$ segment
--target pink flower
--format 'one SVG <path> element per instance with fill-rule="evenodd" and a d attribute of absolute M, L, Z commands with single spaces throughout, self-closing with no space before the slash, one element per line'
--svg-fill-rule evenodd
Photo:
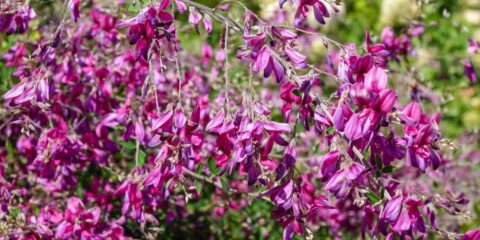
<path fill-rule="evenodd" d="M 80 14 L 79 10 L 80 0 L 70 0 L 68 4 L 68 8 L 69 10 L 73 21 L 77 22 L 77 18 L 78 19 Z"/>
<path fill-rule="evenodd" d="M 365 168 L 363 165 L 354 162 L 349 167 L 340 170 L 335 173 L 326 184 L 325 189 L 330 192 L 334 194 L 339 198 L 343 198 L 347 196 L 350 192 L 353 182 L 359 178 Z"/>
<path fill-rule="evenodd" d="M 385 89 L 387 85 L 388 76 L 385 71 L 384 69 L 373 66 L 367 73 L 365 76 L 365 83 L 364 83 L 367 90 L 372 91 L 379 92 Z"/>

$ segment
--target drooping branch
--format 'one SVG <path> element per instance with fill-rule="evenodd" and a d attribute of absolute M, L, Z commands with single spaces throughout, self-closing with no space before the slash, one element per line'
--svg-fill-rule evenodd
<path fill-rule="evenodd" d="M 242 26 L 228 16 L 225 16 L 204 5 L 188 0 L 179 0 L 189 6 L 193 7 L 204 13 L 205 13 L 209 15 L 218 21 L 228 23 L 228 25 L 232 27 L 232 29 L 238 32 L 242 32 Z"/>

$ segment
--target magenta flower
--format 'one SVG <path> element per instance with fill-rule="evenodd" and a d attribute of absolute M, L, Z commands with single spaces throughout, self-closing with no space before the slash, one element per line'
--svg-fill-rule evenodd
<path fill-rule="evenodd" d="M 418 208 L 424 206 L 425 202 L 409 198 L 404 201 L 404 207 L 395 223 L 392 227 L 394 231 L 398 233 L 403 234 L 407 232 L 407 231 L 411 231 L 415 233 L 426 234 L 426 228 L 424 220 L 422 215 Z"/>
<path fill-rule="evenodd" d="M 345 198 L 350 192 L 353 186 L 355 181 L 360 179 L 363 172 L 365 170 L 364 166 L 358 163 L 354 162 L 348 167 L 340 170 L 335 173 L 330 179 L 325 186 L 326 190 L 334 194 L 338 198 Z"/>
<path fill-rule="evenodd" d="M 344 129 L 345 135 L 350 141 L 354 141 L 362 137 L 363 127 L 357 113 L 353 113 L 349 120 L 347 122 L 345 126 L 345 131 Z"/>
<path fill-rule="evenodd" d="M 383 89 L 379 94 L 375 100 L 373 104 L 377 110 L 384 114 L 392 111 L 398 97 L 392 89 Z"/>
<path fill-rule="evenodd" d="M 379 92 L 385 89 L 387 85 L 388 76 L 385 71 L 384 69 L 374 66 L 369 70 L 365 76 L 364 85 L 365 83 L 365 88 L 369 91 L 374 91 L 378 93 Z"/>
<path fill-rule="evenodd" d="M 469 38 L 469 44 L 467 49 L 467 53 L 470 54 L 474 54 L 478 53 L 478 52 L 480 48 L 480 41 L 476 41 L 472 38 Z"/>
<path fill-rule="evenodd" d="M 340 155 L 340 151 L 332 151 L 334 152 L 330 152 L 323 156 L 318 160 L 321 164 L 321 168 L 320 172 L 323 179 L 327 180 L 331 178 L 335 172 L 337 167 L 337 163 L 339 159 Z"/>
<path fill-rule="evenodd" d="M 96 235 L 95 231 L 95 227 L 100 217 L 101 209 L 97 207 L 90 209 L 85 209 L 83 203 L 80 199 L 76 198 L 70 198 L 67 203 L 68 208 L 66 209 L 64 215 L 64 219 L 57 227 L 55 236 L 60 239 L 79 238 L 87 238 L 92 237 Z"/>
<path fill-rule="evenodd" d="M 0 14 L 0 32 L 4 32 L 8 35 L 15 33 L 25 33 L 28 28 L 30 20 L 36 17 L 35 11 L 29 6 L 25 4 L 20 8 L 13 11 L 13 13 L 4 14 Z M 6 3 L 0 7 L 0 11 L 3 11 L 4 6 L 8 10 L 9 5 Z M 15 6 L 12 7 L 16 8 Z"/>
<path fill-rule="evenodd" d="M 465 233 L 463 236 L 461 240 L 472 240 L 479 239 L 480 237 L 480 229 L 473 229 L 475 230 L 470 230 L 466 232 Z"/>
<path fill-rule="evenodd" d="M 384 207 L 380 216 L 381 218 L 390 223 L 395 223 L 398 219 L 402 211 L 402 205 L 404 200 L 403 196 L 396 196 L 387 202 Z"/>
<path fill-rule="evenodd" d="M 463 63 L 465 76 L 467 76 L 467 77 L 472 83 L 476 83 L 478 79 L 478 77 L 476 69 L 473 64 L 470 60 L 464 60 Z"/>
<path fill-rule="evenodd" d="M 381 39 L 387 50 L 391 51 L 391 59 L 395 61 L 399 61 L 398 56 L 401 56 L 405 58 L 409 55 L 413 54 L 412 46 L 411 45 L 411 41 L 409 37 L 405 35 L 398 36 L 397 38 L 391 27 L 387 26 L 383 30 L 381 34 Z M 423 32 L 423 25 L 419 24 L 421 25 L 414 26 L 410 33 L 413 36 L 417 36 Z"/>
<path fill-rule="evenodd" d="M 408 144 L 407 154 L 407 159 L 413 167 L 418 167 L 421 171 L 425 171 L 429 164 L 432 166 L 433 170 L 435 170 L 439 167 L 441 163 L 441 159 L 439 155 L 434 148 L 433 145 L 439 138 L 437 130 L 432 124 L 420 125 L 420 129 L 414 137 L 409 137 Z"/>
<path fill-rule="evenodd" d="M 164 11 L 170 1 L 166 0 L 163 0 L 161 5 L 157 8 L 150 6 L 144 9 L 135 17 L 129 20 L 121 21 L 117 24 L 120 27 L 128 27 L 127 38 L 131 45 L 136 45 L 136 49 L 139 55 L 146 59 L 148 58 L 148 53 L 152 41 L 164 38 L 170 38 L 174 31 L 170 26 L 173 21 L 173 17 L 169 12 Z M 158 32 L 157 27 L 162 30 Z"/>
<path fill-rule="evenodd" d="M 80 14 L 79 8 L 80 2 L 80 0 L 69 0 L 68 6 L 69 12 L 70 10 L 71 17 L 73 21 L 77 22 L 78 19 Z"/>
<path fill-rule="evenodd" d="M 307 59 L 306 57 L 296 51 L 292 48 L 288 46 L 286 46 L 285 49 L 287 55 L 290 61 L 292 61 L 297 67 L 301 68 L 306 67 L 306 65 L 305 63 Z"/>
<path fill-rule="evenodd" d="M 202 18 L 202 15 L 198 12 L 194 10 L 195 11 L 190 11 L 190 13 L 188 19 L 189 23 L 193 24 L 197 32 L 199 31 L 198 28 L 198 26 Z"/>
<path fill-rule="evenodd" d="M 330 17 L 330 13 L 328 11 L 326 3 L 328 3 L 332 9 L 336 12 L 338 12 L 338 8 L 334 4 L 330 2 L 318 0 L 291 0 L 292 4 L 293 3 L 299 4 L 295 14 L 295 19 L 294 23 L 295 27 L 299 27 L 305 22 L 309 9 L 313 9 L 316 20 L 321 24 L 325 24 L 324 18 Z M 280 0 L 279 3 L 282 9 L 284 4 L 287 0 Z"/>

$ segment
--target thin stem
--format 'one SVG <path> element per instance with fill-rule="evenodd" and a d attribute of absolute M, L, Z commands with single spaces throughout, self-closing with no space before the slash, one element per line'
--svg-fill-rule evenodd
<path fill-rule="evenodd" d="M 178 56 L 178 49 L 176 39 L 179 39 L 176 37 L 174 41 L 174 51 L 175 55 L 174 55 L 176 67 L 176 71 L 178 82 L 179 80 L 178 91 L 178 98 L 177 100 L 180 106 L 182 104 L 181 99 L 181 89 L 183 81 L 182 79 L 182 75 L 179 63 Z M 174 13 L 175 7 L 174 3 L 173 5 L 172 3 L 172 16 L 175 17 Z M 176 25 L 174 20 L 173 24 L 176 29 Z M 183 1 L 185 0 L 180 0 Z"/>
<path fill-rule="evenodd" d="M 435 232 L 445 238 L 451 240 L 458 240 L 462 238 L 463 236 L 463 234 L 459 234 L 439 229 L 436 229 L 428 225 L 426 225 L 426 228 L 434 232 Z"/>
<path fill-rule="evenodd" d="M 152 58 L 153 52 L 153 45 L 157 46 L 156 45 L 158 44 L 154 44 L 153 43 L 152 41 L 152 46 L 150 50 L 152 53 L 150 54 L 149 55 L 149 75 L 150 83 L 153 88 L 155 99 L 157 113 L 159 114 L 161 113 L 160 109 L 158 96 L 156 84 L 154 81 L 154 74 L 152 66 L 153 66 L 153 56 Z M 160 61 L 161 63 L 161 60 Z"/>
<path fill-rule="evenodd" d="M 344 45 L 332 39 L 327 37 L 323 34 L 316 32 L 312 32 L 300 29 L 295 27 L 284 25 L 270 25 L 270 27 L 274 27 L 285 28 L 293 30 L 299 32 L 311 35 L 316 35 L 320 36 L 327 41 L 331 42 L 339 48 L 342 49 L 346 48 L 345 47 Z"/>
<path fill-rule="evenodd" d="M 204 181 L 211 184 L 220 189 L 223 189 L 223 187 L 221 184 L 221 183 L 216 182 L 213 180 L 207 177 L 196 173 L 192 171 L 185 167 L 182 167 L 182 171 L 186 173 L 196 179 Z M 232 189 L 233 192 L 237 192 L 236 191 Z"/>
<path fill-rule="evenodd" d="M 235 3 L 243 7 L 245 11 L 247 11 L 253 16 L 260 21 L 265 23 L 266 21 L 261 18 L 247 7 L 245 4 L 239 1 L 235 0 L 225 0 L 216 5 L 213 9 L 213 11 L 217 11 L 220 6 L 226 3 Z"/>
<path fill-rule="evenodd" d="M 183 172 L 194 178 L 208 183 L 213 185 L 218 188 L 223 190 L 224 191 L 228 191 L 234 193 L 242 193 L 234 189 L 228 188 L 230 189 L 224 189 L 221 183 L 217 181 L 217 182 L 210 178 L 196 173 L 183 166 L 182 169 Z M 257 194 L 253 193 L 248 193 L 248 196 L 255 197 L 257 197 Z M 267 197 L 262 197 L 260 198 L 270 202 L 270 199 Z"/>
<path fill-rule="evenodd" d="M 225 81 L 225 99 L 226 103 L 225 108 L 226 112 L 228 112 L 229 106 L 229 69 L 230 67 L 228 57 L 228 43 L 229 29 L 229 25 L 230 24 L 226 23 L 225 28 L 226 28 L 225 33 L 225 41 L 224 45 L 225 59 L 225 69 L 224 73 Z"/>
<path fill-rule="evenodd" d="M 328 72 L 318 68 L 312 65 L 310 65 L 311 69 L 312 69 L 316 72 L 320 74 L 323 74 L 328 76 L 332 78 L 336 81 L 340 83 L 341 82 L 336 75 L 332 74 Z"/>
<path fill-rule="evenodd" d="M 137 138 L 136 142 L 136 146 L 135 159 L 135 166 L 138 167 L 139 165 L 139 158 L 140 146 L 140 142 Z"/>
<path fill-rule="evenodd" d="M 242 26 L 232 19 L 223 15 L 222 15 L 210 8 L 201 4 L 188 0 L 178 0 L 189 6 L 191 6 L 199 10 L 200 11 L 209 15 L 218 21 L 228 23 L 235 31 L 240 32 L 242 31 Z"/>

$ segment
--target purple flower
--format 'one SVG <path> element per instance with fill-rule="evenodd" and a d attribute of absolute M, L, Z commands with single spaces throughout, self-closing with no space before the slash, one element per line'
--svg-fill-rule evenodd
<path fill-rule="evenodd" d="M 70 0 L 68 4 L 68 8 L 69 10 L 73 21 L 77 22 L 78 19 L 80 14 L 79 10 L 80 0 Z"/>
<path fill-rule="evenodd" d="M 402 208 L 400 215 L 396 221 L 392 226 L 393 230 L 401 234 L 408 232 L 406 231 L 418 232 L 422 234 L 426 233 L 426 227 L 421 213 L 418 208 L 424 206 L 425 202 L 410 198 L 407 198 L 404 202 L 403 210 Z"/>
<path fill-rule="evenodd" d="M 473 229 L 475 230 L 470 230 L 466 232 L 465 233 L 462 238 L 461 240 L 475 240 L 480 239 L 480 229 Z"/>
<path fill-rule="evenodd" d="M 338 151 L 332 151 L 334 152 L 330 152 L 323 156 L 318 160 L 321 164 L 321 168 L 320 172 L 323 179 L 327 180 L 331 178 L 335 172 L 337 167 L 337 163 L 340 156 L 340 152 Z"/>
<path fill-rule="evenodd" d="M 67 207 L 64 214 L 64 220 L 57 226 L 57 230 L 55 236 L 60 239 L 79 238 L 87 238 L 91 236 L 95 235 L 95 226 L 99 220 L 101 211 L 100 207 L 96 207 L 87 210 L 80 199 L 73 197 L 68 200 Z"/>
<path fill-rule="evenodd" d="M 374 105 L 378 111 L 385 114 L 386 113 L 391 112 L 393 107 L 395 104 L 398 97 L 392 89 L 383 89 L 378 95 L 374 103 Z"/>
<path fill-rule="evenodd" d="M 195 10 L 191 10 L 188 19 L 189 23 L 193 24 L 197 32 L 199 31 L 198 28 L 198 26 L 202 18 L 202 15 L 198 12 Z"/>
<path fill-rule="evenodd" d="M 354 162 L 348 167 L 340 170 L 335 173 L 326 184 L 325 189 L 330 192 L 334 194 L 338 198 L 344 198 L 349 194 L 355 180 L 357 180 L 366 168 L 364 166 L 358 163 Z"/>
<path fill-rule="evenodd" d="M 285 49 L 287 55 L 289 59 L 289 60 L 293 62 L 296 67 L 302 68 L 306 66 L 306 62 L 307 58 L 303 55 L 299 53 L 289 46 L 286 46 Z"/>
<path fill-rule="evenodd" d="M 464 60 L 463 63 L 465 76 L 467 76 L 467 77 L 472 83 L 476 83 L 478 79 L 478 77 L 476 69 L 471 61 L 472 60 Z"/>
<path fill-rule="evenodd" d="M 291 130 L 289 124 L 285 123 L 279 123 L 271 121 L 267 121 L 265 122 L 264 123 L 264 129 L 270 132 L 280 132 L 278 133 L 285 132 L 290 132 Z"/>
<path fill-rule="evenodd" d="M 478 53 L 478 51 L 480 48 L 480 41 L 476 41 L 472 38 L 469 38 L 469 43 L 467 51 L 468 54 L 474 54 Z"/>
<path fill-rule="evenodd" d="M 383 30 L 381 34 L 381 39 L 387 50 L 391 52 L 391 59 L 395 61 L 399 61 L 398 56 L 402 56 L 405 58 L 412 53 L 411 41 L 409 37 L 405 35 L 398 36 L 397 38 L 391 27 L 387 26 Z M 417 24 L 411 29 L 411 36 L 417 36 L 423 32 L 423 24 Z"/>
<path fill-rule="evenodd" d="M 209 34 L 212 32 L 213 28 L 213 26 L 211 18 L 207 16 L 205 16 L 203 20 L 203 26 L 204 28 L 207 32 Z"/>
<path fill-rule="evenodd" d="M 124 21 L 120 21 L 116 26 L 123 27 L 129 27 L 126 38 L 131 45 L 135 45 L 138 52 L 138 56 L 142 56 L 145 60 L 148 59 L 148 53 L 152 41 L 164 38 L 170 39 L 170 36 L 174 34 L 174 28 L 169 27 L 174 19 L 170 13 L 164 11 L 170 1 L 166 0 L 163 0 L 161 5 L 157 8 L 150 6 L 144 9 L 135 17 Z M 158 31 L 160 27 L 162 31 Z"/>
<path fill-rule="evenodd" d="M 388 201 L 385 205 L 380 216 L 383 219 L 390 223 L 395 223 L 399 217 L 402 211 L 402 205 L 404 200 L 403 196 L 396 196 Z"/>
<path fill-rule="evenodd" d="M 351 141 L 354 141 L 362 137 L 362 125 L 360 121 L 357 113 L 353 113 L 352 115 L 346 124 L 344 132 L 346 137 Z"/>
<path fill-rule="evenodd" d="M 25 4 L 19 9 L 14 10 L 13 13 L 0 14 L 0 32 L 4 32 L 8 35 L 15 33 L 24 33 L 28 29 L 29 21 L 37 16 L 34 11 L 30 6 Z M 8 8 L 8 3 L 5 3 L 7 10 Z M 15 4 L 12 8 L 16 8 Z"/>
<path fill-rule="evenodd" d="M 417 132 L 417 128 L 416 127 L 420 120 L 422 113 L 422 111 L 418 102 L 413 101 L 407 105 L 402 111 L 399 117 L 401 121 L 404 126 L 404 132 L 409 135 L 413 135 Z"/>
<path fill-rule="evenodd" d="M 157 129 L 161 129 L 164 131 L 168 129 L 172 121 L 173 117 L 173 112 L 172 110 L 168 110 L 157 118 L 152 121 L 152 131 L 156 131 Z"/>
<path fill-rule="evenodd" d="M 368 91 L 374 91 L 378 93 L 379 92 L 385 89 L 387 85 L 388 76 L 385 71 L 384 69 L 374 66 L 366 73 L 364 82 L 365 86 Z"/>
<path fill-rule="evenodd" d="M 309 9 L 313 8 L 315 18 L 320 24 L 325 24 L 324 18 L 330 17 L 330 12 L 329 14 L 326 4 L 327 2 L 335 12 L 338 12 L 338 8 L 333 4 L 335 3 L 320 1 L 322 0 L 301 0 L 299 1 L 294 1 L 299 4 L 296 13 L 295 11 L 295 16 L 294 23 L 295 27 L 299 27 L 305 22 Z M 286 0 L 279 0 L 280 7 L 282 8 Z"/>

